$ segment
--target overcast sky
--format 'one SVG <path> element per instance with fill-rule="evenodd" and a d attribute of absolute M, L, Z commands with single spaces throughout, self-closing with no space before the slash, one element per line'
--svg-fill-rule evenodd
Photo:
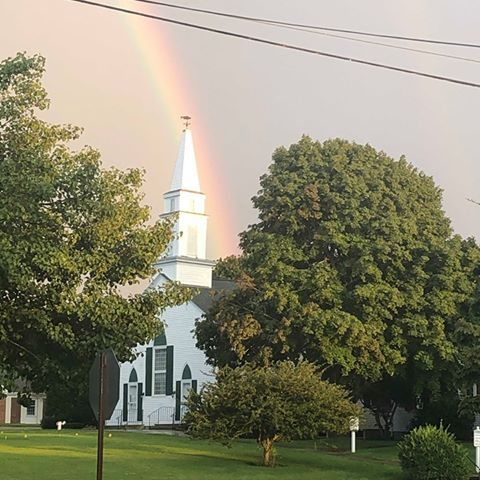
<path fill-rule="evenodd" d="M 53 103 L 47 117 L 51 121 L 77 124 L 85 129 L 80 145 L 88 144 L 100 149 L 105 166 L 138 167 L 146 169 L 145 199 L 157 216 L 162 210 L 162 194 L 168 189 L 182 126 L 179 116 L 191 113 L 202 187 L 207 196 L 207 207 L 210 218 L 209 258 L 215 258 L 236 252 L 236 235 L 257 218 L 249 200 L 259 188 L 258 177 L 266 171 L 275 147 L 296 142 L 303 133 L 321 141 L 335 136 L 373 145 L 396 158 L 404 153 L 409 161 L 435 179 L 444 191 L 444 207 L 458 234 L 480 238 L 480 208 L 466 201 L 466 197 L 480 200 L 479 132 L 480 89 L 461 86 L 282 49 L 145 19 L 138 19 L 65 0 L 0 0 L 0 59 L 12 56 L 17 52 L 40 53 L 48 59 L 45 83 Z M 317 0 L 185 0 L 185 5 L 294 22 L 401 35 L 480 43 L 480 3 L 469 0 L 410 0 L 402 2 L 339 0 L 332 2 Z M 398 42 L 402 46 L 467 57 L 476 61 L 462 61 L 324 36 L 143 5 L 134 1 L 96 0 L 154 14 L 335 53 L 480 83 L 480 50 Z"/>

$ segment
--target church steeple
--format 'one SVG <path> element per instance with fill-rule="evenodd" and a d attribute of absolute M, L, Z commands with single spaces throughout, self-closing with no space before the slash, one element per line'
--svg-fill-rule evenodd
<path fill-rule="evenodd" d="M 171 191 L 178 190 L 187 190 L 199 192 L 200 188 L 192 135 L 190 129 L 186 126 L 182 134 L 180 145 L 178 153 L 174 172 L 170 188 Z"/>
<path fill-rule="evenodd" d="M 181 139 L 170 190 L 164 194 L 164 216 L 174 213 L 178 216 L 174 229 L 175 237 L 167 251 L 167 255 L 158 261 L 158 265 L 169 278 L 186 284 L 211 287 L 211 274 L 214 263 L 206 259 L 207 219 L 205 212 L 205 195 L 201 192 L 191 131 L 189 130 L 190 117 L 181 117 L 186 122 Z"/>

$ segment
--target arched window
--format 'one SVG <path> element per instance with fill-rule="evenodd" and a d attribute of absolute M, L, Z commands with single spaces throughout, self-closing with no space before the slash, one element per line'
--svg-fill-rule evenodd
<path fill-rule="evenodd" d="M 189 395 L 189 393 L 192 388 L 192 377 L 191 370 L 188 364 L 186 364 L 183 370 L 181 384 L 181 402 L 185 402 Z"/>
<path fill-rule="evenodd" d="M 136 368 L 132 368 L 132 370 L 129 377 L 129 382 L 131 383 L 138 382 L 138 378 L 137 373 L 135 369 Z"/>
<path fill-rule="evenodd" d="M 184 380 L 191 379 L 192 377 L 191 371 L 189 365 L 187 365 L 189 364 L 185 365 L 182 375 L 182 380 Z"/>
<path fill-rule="evenodd" d="M 166 394 L 167 361 L 167 347 L 166 349 L 167 342 L 165 333 L 163 333 L 154 338 L 153 361 L 153 391 L 154 395 L 162 395 Z"/>
<path fill-rule="evenodd" d="M 166 346 L 167 344 L 165 333 L 163 333 L 159 335 L 154 339 L 154 346 Z"/>

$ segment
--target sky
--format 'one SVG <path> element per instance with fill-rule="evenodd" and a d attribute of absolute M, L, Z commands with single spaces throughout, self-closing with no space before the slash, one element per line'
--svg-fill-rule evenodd
<path fill-rule="evenodd" d="M 444 191 L 444 208 L 458 234 L 480 238 L 480 208 L 466 199 L 480 200 L 479 123 L 480 89 L 462 86 L 330 59 L 113 12 L 65 0 L 0 0 L 0 60 L 22 51 L 47 57 L 45 82 L 52 104 L 45 116 L 51 122 L 75 124 L 85 129 L 77 148 L 88 144 L 100 150 L 105 167 L 145 169 L 145 199 L 155 218 L 162 212 L 162 195 L 169 187 L 182 128 L 181 115 L 190 115 L 202 190 L 206 193 L 209 222 L 208 257 L 214 259 L 238 252 L 238 234 L 257 220 L 250 198 L 259 190 L 259 177 L 267 171 L 275 147 L 296 143 L 304 133 L 320 141 L 336 137 L 369 144 L 396 158 L 403 154 L 407 160 L 433 178 Z M 409 0 L 402 2 L 339 0 L 332 2 L 320 0 L 184 0 L 190 6 L 285 21 L 399 35 L 479 43 L 480 3 L 469 0 Z M 401 42 L 402 46 L 462 56 L 476 61 L 462 61 L 292 30 L 146 5 L 132 0 L 96 0 L 109 4 L 193 23 L 324 51 L 480 83 L 480 50 Z"/>

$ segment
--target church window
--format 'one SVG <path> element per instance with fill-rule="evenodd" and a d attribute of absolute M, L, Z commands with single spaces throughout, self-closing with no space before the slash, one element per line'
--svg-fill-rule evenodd
<path fill-rule="evenodd" d="M 138 382 L 138 378 L 137 373 L 135 369 L 136 368 L 132 368 L 129 378 L 129 382 L 131 383 Z"/>
<path fill-rule="evenodd" d="M 154 395 L 162 395 L 166 394 L 166 363 L 167 355 L 166 348 L 155 348 L 154 353 L 154 374 L 153 378 L 154 386 L 153 391 Z"/>
<path fill-rule="evenodd" d="M 187 252 L 188 256 L 195 257 L 197 257 L 197 227 L 195 226 L 190 226 L 188 227 L 187 248 Z"/>
<path fill-rule="evenodd" d="M 26 414 L 29 416 L 34 416 L 35 414 L 35 408 L 36 404 L 35 400 L 30 400 L 30 401 L 26 408 Z"/>
<path fill-rule="evenodd" d="M 171 212 L 175 211 L 175 198 L 171 198 L 170 201 L 170 210 Z"/>

